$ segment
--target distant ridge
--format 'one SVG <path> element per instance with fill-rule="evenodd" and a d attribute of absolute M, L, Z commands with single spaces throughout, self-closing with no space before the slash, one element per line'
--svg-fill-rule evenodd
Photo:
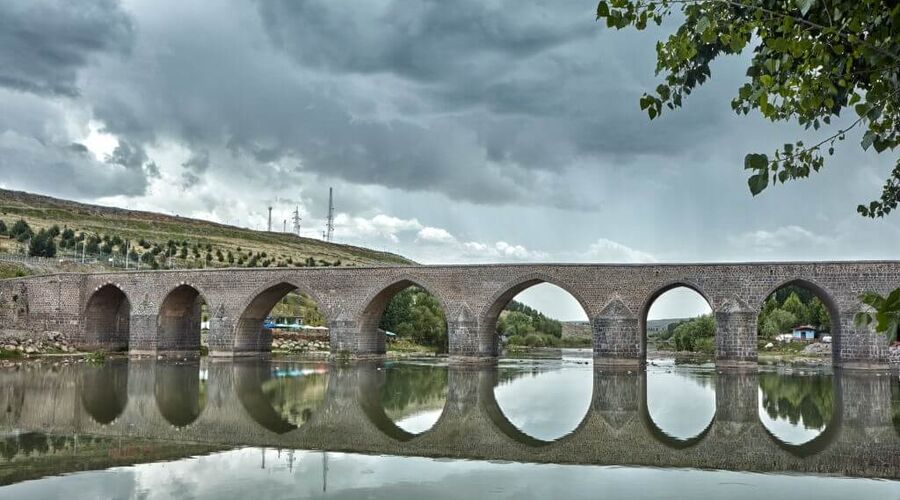
<path fill-rule="evenodd" d="M 259 231 L 205 220 L 159 213 L 82 203 L 28 192 L 0 189 L 0 217 L 8 226 L 20 218 L 24 219 L 36 230 L 56 225 L 103 235 L 116 235 L 123 239 L 144 240 L 162 245 L 171 240 L 210 245 L 218 251 L 236 253 L 239 246 L 242 251 L 265 252 L 276 264 L 278 259 L 297 261 L 309 258 L 332 264 L 339 261 L 341 265 L 408 265 L 416 263 L 397 254 L 350 245 L 331 243 L 287 233 Z M 0 251 L 13 251 L 14 242 L 0 239 Z"/>

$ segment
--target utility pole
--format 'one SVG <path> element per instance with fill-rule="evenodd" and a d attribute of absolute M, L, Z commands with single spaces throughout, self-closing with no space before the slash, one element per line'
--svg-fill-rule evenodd
<path fill-rule="evenodd" d="M 334 215 L 333 194 L 333 190 L 330 186 L 329 191 L 329 204 L 328 213 L 325 231 L 325 240 L 328 242 L 332 242 L 333 238 L 334 226 Z"/>
<path fill-rule="evenodd" d="M 86 240 L 86 236 L 82 233 L 83 238 L 82 239 L 82 257 L 81 261 L 83 265 L 85 263 L 86 255 L 86 245 L 87 241 Z"/>
<path fill-rule="evenodd" d="M 270 232 L 272 231 L 272 211 L 273 207 L 269 205 L 268 210 L 268 222 L 267 231 Z"/>
<path fill-rule="evenodd" d="M 125 261 L 125 265 L 126 271 L 129 267 L 130 255 L 130 241 L 129 239 L 126 243 Z"/>

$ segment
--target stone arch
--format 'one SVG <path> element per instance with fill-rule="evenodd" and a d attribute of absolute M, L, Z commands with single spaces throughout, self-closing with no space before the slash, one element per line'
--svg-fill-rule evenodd
<path fill-rule="evenodd" d="M 366 298 L 362 303 L 362 308 L 357 317 L 358 330 L 359 334 L 355 342 L 357 354 L 384 354 L 386 349 L 384 336 L 377 333 L 379 323 L 382 315 L 391 299 L 399 292 L 410 286 L 416 286 L 426 291 L 438 301 L 444 314 L 445 320 L 449 317 L 450 312 L 444 298 L 437 287 L 418 277 L 412 275 L 404 274 L 394 279 L 385 285 L 380 285 L 372 292 Z"/>
<path fill-rule="evenodd" d="M 547 283 L 560 288 L 576 299 L 591 321 L 591 311 L 581 294 L 560 280 L 547 274 L 541 273 L 531 273 L 517 278 L 501 286 L 497 292 L 493 294 L 484 306 L 479 314 L 479 321 L 480 325 L 478 342 L 480 355 L 498 356 L 498 337 L 496 333 L 496 325 L 500 314 L 509 302 L 521 292 L 533 286 L 543 283 Z"/>
<path fill-rule="evenodd" d="M 758 319 L 768 297 L 782 288 L 789 286 L 794 286 L 805 288 L 814 294 L 825 306 L 829 315 L 831 326 L 831 332 L 832 340 L 831 344 L 832 352 L 832 361 L 835 365 L 840 364 L 840 356 L 842 339 L 843 319 L 840 312 L 840 308 L 835 298 L 835 294 L 824 286 L 809 278 L 796 277 L 782 281 L 767 290 L 757 302 L 754 311 Z"/>
<path fill-rule="evenodd" d="M 240 315 L 236 321 L 232 338 L 229 342 L 234 354 L 266 352 L 271 351 L 271 332 L 263 329 L 263 323 L 267 315 L 280 300 L 289 293 L 294 291 L 307 295 L 314 300 L 319 307 L 321 313 L 325 316 L 327 324 L 331 324 L 330 313 L 316 294 L 309 287 L 291 280 L 275 280 L 255 289 L 239 307 Z"/>
<path fill-rule="evenodd" d="M 128 349 L 130 337 L 131 302 L 128 296 L 118 284 L 108 282 L 95 288 L 84 307 L 83 348 L 91 350 L 96 349 L 103 349 L 111 351 L 123 351 Z"/>
<path fill-rule="evenodd" d="M 670 281 L 656 288 L 645 300 L 640 307 L 638 318 L 638 323 L 640 338 L 641 359 L 646 359 L 647 340 L 647 320 L 650 309 L 656 300 L 665 293 L 674 289 L 683 287 L 692 290 L 702 297 L 707 303 L 712 311 L 716 310 L 709 294 L 697 283 L 689 279 L 684 278 Z"/>
<path fill-rule="evenodd" d="M 182 282 L 167 293 L 161 303 L 157 317 L 157 351 L 164 352 L 188 352 L 195 353 L 199 352 L 201 341 L 200 335 L 201 309 L 203 303 L 210 304 L 198 287 L 190 283 Z"/>

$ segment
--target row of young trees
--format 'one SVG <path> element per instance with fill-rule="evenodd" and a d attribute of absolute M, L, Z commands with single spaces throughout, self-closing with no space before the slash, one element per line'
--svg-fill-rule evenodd
<path fill-rule="evenodd" d="M 7 236 L 27 246 L 29 256 L 56 257 L 58 248 L 75 252 L 82 251 L 89 255 L 111 256 L 116 255 L 123 257 L 127 254 L 129 260 L 142 263 L 153 269 L 167 266 L 170 259 L 181 259 L 181 267 L 194 265 L 207 267 L 216 264 L 243 267 L 284 267 L 288 266 L 308 267 L 342 266 L 341 260 L 330 261 L 310 256 L 296 259 L 292 256 L 270 256 L 264 251 L 249 250 L 245 252 L 238 246 L 235 252 L 229 249 L 214 248 L 212 244 L 196 242 L 192 244 L 186 240 L 169 240 L 164 244 L 151 242 L 141 237 L 137 242 L 125 240 L 118 235 L 104 234 L 99 235 L 89 234 L 66 227 L 62 229 L 57 225 L 35 232 L 25 220 L 21 219 L 8 226 L 5 221 L 0 220 L 0 236 Z"/>

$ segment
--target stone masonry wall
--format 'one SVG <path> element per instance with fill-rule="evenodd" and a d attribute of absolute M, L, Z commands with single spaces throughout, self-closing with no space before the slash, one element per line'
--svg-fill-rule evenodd
<path fill-rule="evenodd" d="M 192 287 L 207 304 L 210 312 L 209 348 L 216 354 L 254 353 L 267 350 L 271 340 L 258 330 L 259 311 L 294 287 L 318 302 L 330 329 L 332 351 L 353 354 L 379 354 L 384 348 L 374 330 L 373 316 L 389 292 L 411 283 L 426 288 L 442 304 L 448 323 L 451 356 L 461 359 L 492 357 L 497 354 L 497 337 L 493 331 L 497 316 L 511 293 L 541 282 L 553 283 L 575 296 L 591 320 L 595 358 L 601 363 L 638 366 L 643 363 L 645 344 L 643 332 L 649 307 L 662 292 L 677 286 L 691 287 L 707 299 L 718 321 L 717 356 L 723 364 L 753 363 L 756 359 L 755 319 L 766 296 L 781 286 L 791 284 L 806 286 L 822 298 L 832 316 L 835 362 L 857 367 L 884 366 L 888 351 L 883 337 L 855 328 L 852 316 L 861 309 L 857 295 L 868 290 L 884 293 L 900 285 L 900 262 L 870 262 L 774 263 L 732 264 L 572 265 L 547 264 L 341 268 L 183 270 L 51 275 L 0 281 L 0 328 L 4 336 L 32 335 L 47 331 L 59 331 L 75 341 L 85 342 L 85 309 L 92 296 L 106 284 L 124 292 L 130 305 L 129 350 L 154 353 L 167 348 L 160 344 L 160 314 L 171 323 L 174 310 L 162 310 L 168 295 L 179 287 Z M 192 342 L 174 342 L 178 345 L 196 345 Z"/>

